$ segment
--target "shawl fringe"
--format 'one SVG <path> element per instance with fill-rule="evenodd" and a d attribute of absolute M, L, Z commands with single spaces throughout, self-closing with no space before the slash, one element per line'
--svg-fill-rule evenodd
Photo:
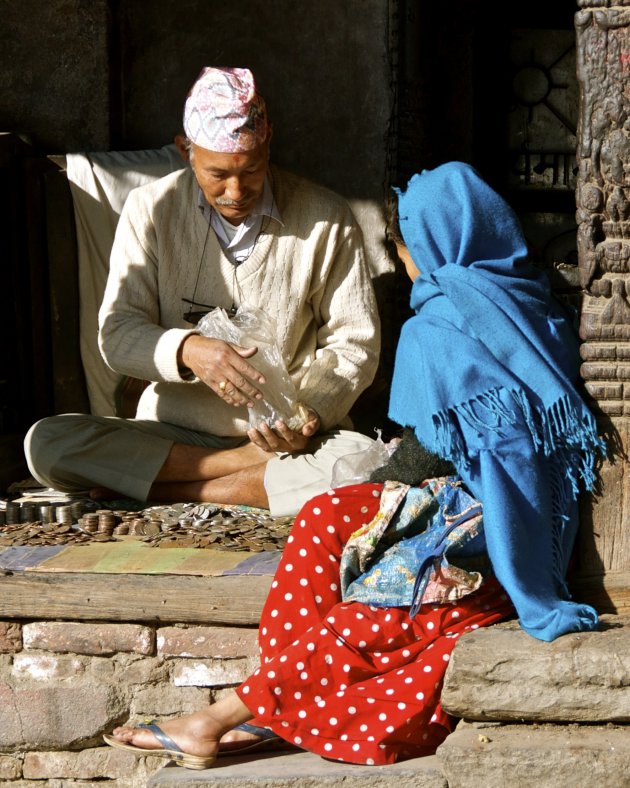
<path fill-rule="evenodd" d="M 461 429 L 461 423 L 465 422 L 475 429 L 497 433 L 523 419 L 527 425 L 534 450 L 542 453 L 549 458 L 552 507 L 551 523 L 553 560 L 552 569 L 560 597 L 570 598 L 564 574 L 563 538 L 571 519 L 569 514 L 571 502 L 576 500 L 582 484 L 586 490 L 591 490 L 595 481 L 595 465 L 597 454 L 605 450 L 605 443 L 598 437 L 595 418 L 584 406 L 579 407 L 567 396 L 560 397 L 547 409 L 534 406 L 523 390 L 509 390 L 496 388 L 483 393 L 474 399 L 434 414 L 433 419 L 435 430 L 436 452 L 452 461 L 456 466 L 468 468 L 470 463 Z M 506 402 L 514 403 L 511 408 Z"/>
<path fill-rule="evenodd" d="M 478 430 L 499 433 L 508 426 L 516 425 L 522 418 L 527 425 L 534 450 L 541 451 L 548 457 L 554 457 L 564 475 L 570 480 L 573 500 L 577 497 L 581 482 L 587 490 L 591 490 L 595 481 L 595 463 L 597 454 L 604 451 L 605 445 L 598 435 L 595 418 L 583 405 L 579 406 L 568 396 L 562 396 L 546 409 L 533 404 L 524 390 L 495 388 L 487 391 L 470 400 L 433 414 L 435 444 L 433 450 L 441 456 L 452 461 L 458 467 L 470 468 L 470 460 L 460 425 L 465 423 Z"/>

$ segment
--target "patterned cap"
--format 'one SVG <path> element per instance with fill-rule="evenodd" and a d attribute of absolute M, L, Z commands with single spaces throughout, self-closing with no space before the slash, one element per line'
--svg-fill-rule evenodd
<path fill-rule="evenodd" d="M 205 67 L 188 94 L 184 110 L 184 129 L 189 140 L 200 147 L 217 152 L 242 152 L 252 150 L 264 142 L 267 136 L 268 126 L 265 102 L 257 92 L 254 77 L 249 69 Z"/>

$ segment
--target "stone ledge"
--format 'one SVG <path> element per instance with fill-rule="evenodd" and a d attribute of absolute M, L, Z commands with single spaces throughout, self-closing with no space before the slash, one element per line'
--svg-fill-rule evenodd
<path fill-rule="evenodd" d="M 234 758 L 221 758 L 217 766 L 207 770 L 197 772 L 173 766 L 167 766 L 155 774 L 147 783 L 148 788 L 270 788 L 319 788 L 326 786 L 337 788 L 342 783 L 344 788 L 390 788 L 394 780 L 398 788 L 448 788 L 435 755 L 386 766 L 363 766 L 344 764 L 325 760 L 311 753 L 273 754 Z"/>
<path fill-rule="evenodd" d="M 471 720 L 493 720 L 505 722 L 535 721 L 593 723 L 614 721 L 630 722 L 630 617 L 603 616 L 600 631 L 575 633 L 561 637 L 551 643 L 540 642 L 523 632 L 516 622 L 508 622 L 466 634 L 461 638 L 453 652 L 446 675 L 442 697 L 443 708 L 455 716 Z"/>
<path fill-rule="evenodd" d="M 490 726 L 479 727 L 461 722 L 458 727 L 438 749 L 437 756 L 449 788 L 504 788 L 509 785 L 525 788 L 557 788 L 562 785 L 574 788 L 619 788 L 630 785 L 630 730 L 623 726 L 598 726 L 545 724 Z"/>

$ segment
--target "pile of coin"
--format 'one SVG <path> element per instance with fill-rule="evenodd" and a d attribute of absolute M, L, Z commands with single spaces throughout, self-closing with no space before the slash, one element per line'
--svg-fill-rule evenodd
<path fill-rule="evenodd" d="M 90 536 L 73 530 L 71 525 L 62 523 L 52 523 L 30 522 L 32 523 L 4 525 L 0 529 L 0 546 L 39 546 L 63 544 L 77 544 L 90 541 Z"/>
<path fill-rule="evenodd" d="M 293 517 L 274 518 L 264 510 L 190 503 L 151 507 L 141 511 L 99 509 L 88 511 L 82 502 L 62 503 L 41 502 L 37 503 L 29 502 L 6 502 L 0 512 L 0 546 L 17 546 L 115 541 L 120 535 L 139 538 L 150 546 L 164 548 L 179 547 L 209 548 L 214 550 L 259 552 L 283 550 L 293 523 Z"/>
<path fill-rule="evenodd" d="M 169 512 L 157 514 L 158 518 L 163 517 L 161 531 L 152 536 L 145 537 L 144 541 L 157 547 L 197 547 L 225 551 L 240 551 L 257 552 L 282 550 L 286 543 L 294 518 L 290 516 L 277 518 L 262 510 L 243 510 L 238 508 L 211 506 L 203 504 L 183 504 L 183 510 L 176 521 L 177 511 L 172 508 Z"/>

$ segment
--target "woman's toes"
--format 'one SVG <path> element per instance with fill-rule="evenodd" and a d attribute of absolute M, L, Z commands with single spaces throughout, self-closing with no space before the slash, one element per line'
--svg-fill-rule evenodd
<path fill-rule="evenodd" d="M 122 741 L 128 740 L 133 734 L 133 729 L 126 727 L 119 727 L 113 729 L 112 734 L 114 737 Z"/>

